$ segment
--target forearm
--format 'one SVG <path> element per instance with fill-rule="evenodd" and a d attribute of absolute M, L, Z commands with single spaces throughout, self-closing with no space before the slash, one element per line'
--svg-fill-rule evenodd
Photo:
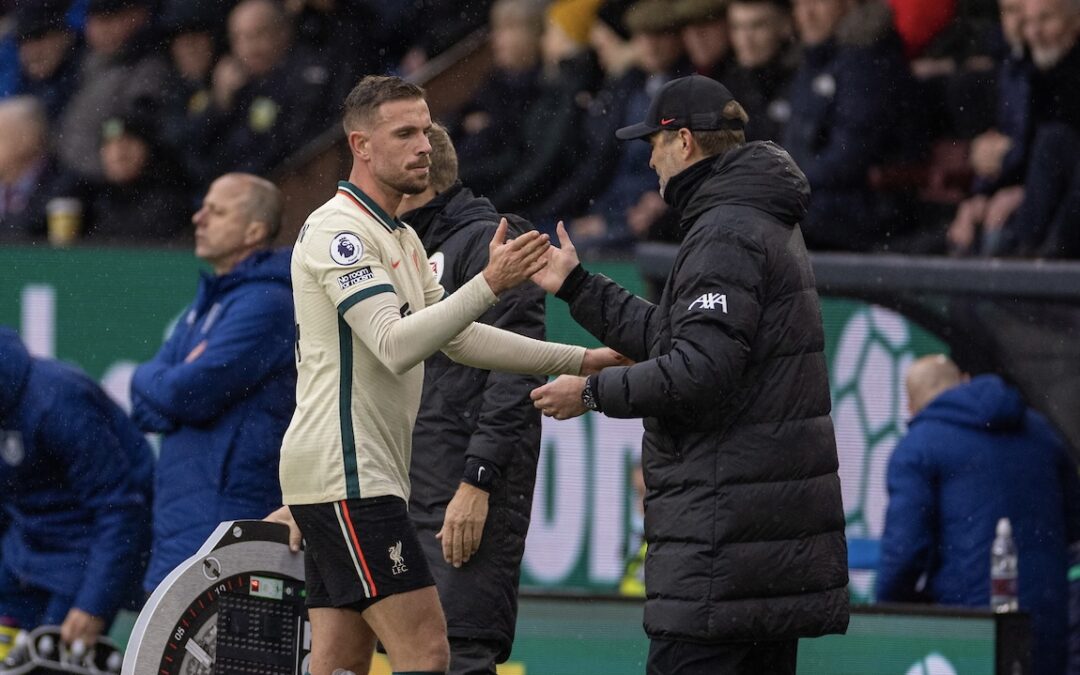
<path fill-rule="evenodd" d="M 403 318 L 396 304 L 396 293 L 382 293 L 344 310 L 344 317 L 352 329 L 387 368 L 398 374 L 406 372 L 446 345 L 496 302 L 497 298 L 482 275 L 476 275 L 456 292 L 439 302 Z M 366 303 L 378 303 L 369 307 Z"/>
<path fill-rule="evenodd" d="M 568 278 L 557 296 L 567 302 L 572 316 L 576 322 L 604 344 L 636 361 L 642 361 L 648 358 L 649 345 L 655 311 L 655 305 L 634 295 L 603 275 L 586 273 L 580 266 Z"/>
<path fill-rule="evenodd" d="M 586 349 L 582 347 L 539 341 L 483 324 L 473 323 L 465 329 L 442 350 L 451 358 L 458 363 L 481 369 L 539 375 L 580 374 Z"/>

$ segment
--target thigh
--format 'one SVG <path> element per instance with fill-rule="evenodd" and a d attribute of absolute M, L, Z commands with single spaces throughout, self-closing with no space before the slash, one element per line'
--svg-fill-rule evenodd
<path fill-rule="evenodd" d="M 309 671 L 312 675 L 329 675 L 338 669 L 344 669 L 359 674 L 368 673 L 375 642 L 374 633 L 360 614 L 352 609 L 324 608 L 310 608 L 309 615 L 312 632 L 312 647 Z"/>
<path fill-rule="evenodd" d="M 362 615 L 377 636 L 385 650 L 394 671 L 445 669 L 450 658 L 446 634 L 446 626 L 438 595 L 435 586 L 428 587 L 388 596 L 367 608 Z"/>

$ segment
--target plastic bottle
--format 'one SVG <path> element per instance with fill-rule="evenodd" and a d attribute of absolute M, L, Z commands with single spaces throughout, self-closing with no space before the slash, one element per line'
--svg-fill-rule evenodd
<path fill-rule="evenodd" d="M 1018 610 L 1018 585 L 1017 581 L 1018 557 L 1012 534 L 1011 524 L 1008 518 L 1000 518 L 996 527 L 996 535 L 991 548 L 990 574 L 991 578 L 991 608 L 998 613 L 1013 612 Z"/>

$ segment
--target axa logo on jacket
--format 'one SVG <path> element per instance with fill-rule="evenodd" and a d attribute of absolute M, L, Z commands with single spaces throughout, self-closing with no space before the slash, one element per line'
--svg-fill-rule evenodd
<path fill-rule="evenodd" d="M 716 293 L 704 293 L 692 302 L 688 307 L 687 311 L 693 310 L 697 307 L 703 310 L 714 310 L 718 308 L 724 313 L 728 313 L 726 294 Z"/>

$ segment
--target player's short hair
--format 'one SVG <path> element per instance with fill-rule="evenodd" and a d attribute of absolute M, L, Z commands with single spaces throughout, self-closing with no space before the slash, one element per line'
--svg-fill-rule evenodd
<path fill-rule="evenodd" d="M 435 122 L 429 133 L 429 140 L 431 145 L 430 160 L 430 184 L 437 194 L 443 192 L 458 180 L 458 172 L 459 168 L 458 159 L 453 143 L 445 127 Z"/>
<path fill-rule="evenodd" d="M 362 78 L 345 99 L 343 110 L 343 126 L 346 134 L 371 123 L 374 115 L 382 104 L 392 101 L 424 98 L 425 92 L 420 86 L 395 76 L 381 76 L 369 75 Z"/>

